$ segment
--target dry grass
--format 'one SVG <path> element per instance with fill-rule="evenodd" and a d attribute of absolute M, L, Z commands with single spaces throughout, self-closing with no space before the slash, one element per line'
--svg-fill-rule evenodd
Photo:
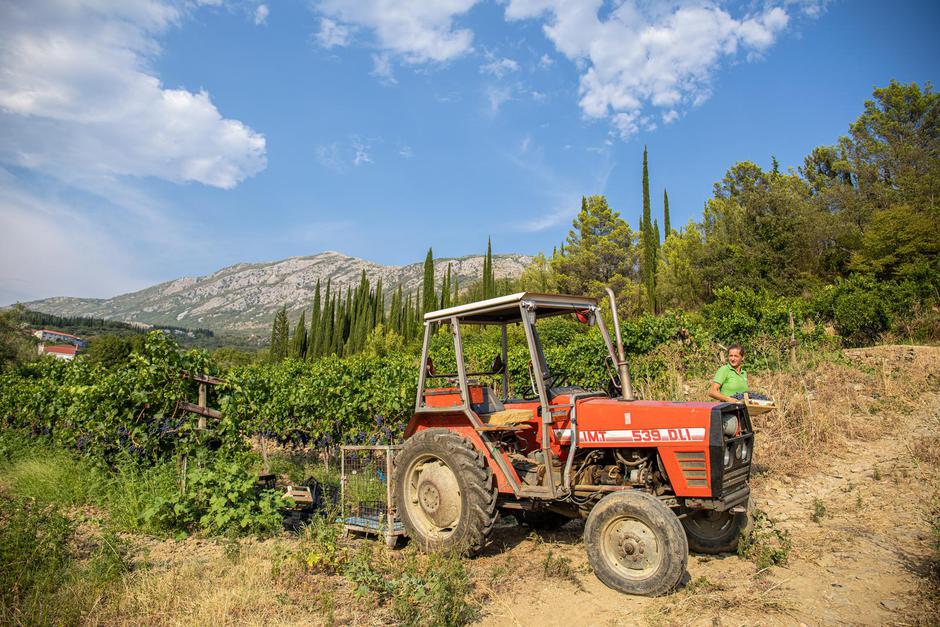
<path fill-rule="evenodd" d="M 646 624 L 661 625 L 690 624 L 702 621 L 703 617 L 712 617 L 712 623 L 719 622 L 721 613 L 733 613 L 739 617 L 743 615 L 751 617 L 759 623 L 783 622 L 785 616 L 793 611 L 793 605 L 786 598 L 779 584 L 759 576 L 753 576 L 746 584 L 727 587 L 703 576 L 691 581 L 677 592 L 663 599 L 661 603 L 650 606 L 644 616 Z"/>
<path fill-rule="evenodd" d="M 752 387 L 767 392 L 776 402 L 779 409 L 754 419 L 758 434 L 755 457 L 756 463 L 774 474 L 802 475 L 847 446 L 851 440 L 871 440 L 896 431 L 898 424 L 922 405 L 920 397 L 924 390 L 933 387 L 940 376 L 940 347 L 880 347 L 845 351 L 848 361 L 825 361 L 815 366 L 799 366 L 794 369 L 751 377 Z"/>
<path fill-rule="evenodd" d="M 221 544 L 202 545 L 194 550 L 193 544 L 180 543 L 176 562 L 152 564 L 149 568 L 140 568 L 126 578 L 110 604 L 97 609 L 88 619 L 88 624 L 140 625 L 176 625 L 183 624 L 216 625 L 268 624 L 313 625 L 325 624 L 326 620 L 317 601 L 319 590 L 309 588 L 309 583 L 298 577 L 288 578 L 277 575 L 278 546 L 271 542 L 259 544 L 248 542 L 242 544 L 235 555 Z"/>

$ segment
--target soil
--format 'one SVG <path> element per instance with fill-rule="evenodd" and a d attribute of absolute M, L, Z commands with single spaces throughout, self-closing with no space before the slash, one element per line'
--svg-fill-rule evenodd
<path fill-rule="evenodd" d="M 480 584 L 489 597 L 481 625 L 507 625 L 734 624 L 940 624 L 940 598 L 931 571 L 937 558 L 931 528 L 940 507 L 940 473 L 936 461 L 940 439 L 940 396 L 935 378 L 906 415 L 869 417 L 882 426 L 883 437 L 867 441 L 851 441 L 802 477 L 757 475 L 752 482 L 754 505 L 768 514 L 778 528 L 789 533 L 792 545 L 787 565 L 758 570 L 754 563 L 733 555 L 716 556 L 690 555 L 686 583 L 670 596 L 652 599 L 621 595 L 605 587 L 590 571 L 581 540 L 584 524 L 574 520 L 559 531 L 538 535 L 510 524 L 497 529 L 494 546 L 474 562 Z M 913 351 L 906 349 L 868 349 L 857 357 L 879 368 L 912 361 Z M 917 358 L 940 364 L 940 349 L 918 349 Z M 546 576 L 546 560 L 556 567 Z M 565 568 L 557 568 L 558 560 L 570 560 Z"/>

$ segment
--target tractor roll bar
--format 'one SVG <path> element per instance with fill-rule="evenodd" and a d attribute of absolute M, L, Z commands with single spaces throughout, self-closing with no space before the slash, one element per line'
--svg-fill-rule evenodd
<path fill-rule="evenodd" d="M 605 288 L 609 299 L 611 307 L 618 354 L 619 359 L 615 360 L 621 383 L 621 387 L 622 399 L 630 401 L 634 400 L 634 396 L 630 374 L 624 351 L 615 296 L 613 290 L 609 287 Z"/>

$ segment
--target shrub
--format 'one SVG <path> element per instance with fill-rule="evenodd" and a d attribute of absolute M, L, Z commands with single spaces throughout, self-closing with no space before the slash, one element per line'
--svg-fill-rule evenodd
<path fill-rule="evenodd" d="M 739 557 L 753 561 L 759 570 L 776 565 L 787 565 L 792 546 L 788 531 L 777 529 L 775 522 L 763 510 L 755 509 L 752 512 L 752 527 L 748 534 L 740 538 L 738 548 Z"/>

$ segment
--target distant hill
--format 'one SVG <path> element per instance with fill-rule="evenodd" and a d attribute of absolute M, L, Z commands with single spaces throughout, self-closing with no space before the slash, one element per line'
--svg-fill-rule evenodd
<path fill-rule="evenodd" d="M 286 304 L 291 312 L 310 307 L 318 278 L 325 288 L 327 279 L 332 279 L 333 290 L 357 286 L 363 269 L 373 284 L 381 277 L 385 293 L 389 295 L 401 284 L 406 294 L 420 290 L 423 277 L 423 262 L 400 266 L 388 266 L 329 251 L 310 256 L 289 258 L 279 261 L 252 264 L 242 263 L 224 268 L 208 276 L 180 278 L 131 293 L 104 299 L 56 297 L 24 303 L 28 309 L 63 316 L 82 316 L 129 322 L 245 333 L 266 332 L 276 310 Z M 450 263 L 462 287 L 482 278 L 484 256 L 469 256 L 461 258 L 435 260 L 435 273 L 439 284 Z M 518 276 L 532 260 L 530 256 L 518 254 L 494 255 L 494 273 L 497 278 Z"/>

